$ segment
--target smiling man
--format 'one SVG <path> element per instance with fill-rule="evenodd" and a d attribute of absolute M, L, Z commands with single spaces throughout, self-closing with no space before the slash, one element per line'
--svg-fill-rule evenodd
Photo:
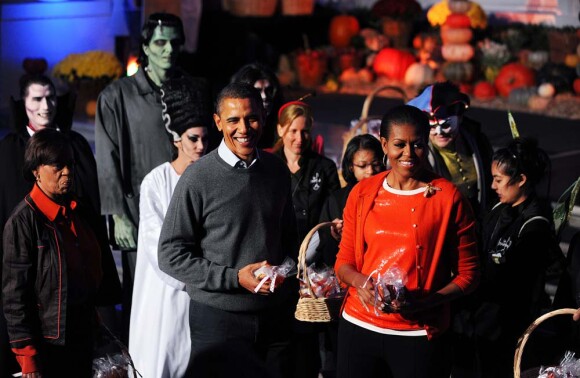
<path fill-rule="evenodd" d="M 270 292 L 269 283 L 254 291 L 261 282 L 253 275 L 256 270 L 266 264 L 279 266 L 287 256 L 296 259 L 298 247 L 295 219 L 290 191 L 290 174 L 282 161 L 271 154 L 256 149 L 263 125 L 264 113 L 259 92 L 248 84 L 232 83 L 218 94 L 215 122 L 223 137 L 221 145 L 185 171 L 175 189 L 161 232 L 159 244 L 159 268 L 185 284 L 192 301 L 190 307 L 190 325 L 192 345 L 192 357 L 188 370 L 198 376 L 206 376 L 219 367 L 208 365 L 212 355 L 222 364 L 230 353 L 250 353 L 247 360 L 260 359 L 266 364 L 262 367 L 276 376 L 286 376 L 291 370 L 288 349 L 294 308 L 296 303 L 297 286 L 287 280 Z M 236 367 L 246 370 L 246 362 L 238 360 L 229 366 L 221 367 L 234 375 Z"/>

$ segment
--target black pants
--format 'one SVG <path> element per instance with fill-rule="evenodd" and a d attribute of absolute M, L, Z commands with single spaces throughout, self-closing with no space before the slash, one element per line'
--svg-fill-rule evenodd
<path fill-rule="evenodd" d="M 122 262 L 123 279 L 122 286 L 122 320 L 121 339 L 125 345 L 129 345 L 129 340 L 130 315 L 132 303 L 132 296 L 135 274 L 137 254 L 137 250 L 121 250 Z"/>
<path fill-rule="evenodd" d="M 229 312 L 192 301 L 190 307 L 190 325 L 192 345 L 192 352 L 187 376 L 204 377 L 287 377 L 292 370 L 292 366 L 289 350 L 292 327 L 292 313 L 293 309 L 290 304 L 254 313 Z"/>
<path fill-rule="evenodd" d="M 430 340 L 425 336 L 400 336 L 380 334 L 357 326 L 341 318 L 339 326 L 338 341 L 338 356 L 337 377 L 342 378 L 375 377 L 402 378 L 448 378 L 450 374 L 449 343 L 445 336 Z"/>

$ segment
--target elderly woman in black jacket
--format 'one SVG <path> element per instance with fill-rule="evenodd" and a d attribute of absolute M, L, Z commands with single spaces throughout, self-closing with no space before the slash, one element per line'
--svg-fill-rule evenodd
<path fill-rule="evenodd" d="M 99 217 L 92 208 L 76 201 L 72 191 L 75 163 L 74 154 L 68 136 L 53 129 L 46 128 L 37 132 L 27 143 L 24 161 L 24 173 L 26 178 L 35 182 L 31 191 L 15 209 L 5 226 L 3 237 L 2 290 L 3 310 L 6 318 L 11 347 L 22 369 L 23 377 L 57 377 L 64 376 L 91 377 L 93 340 L 97 322 L 96 305 L 107 305 L 119 302 L 120 285 L 104 228 Z"/>

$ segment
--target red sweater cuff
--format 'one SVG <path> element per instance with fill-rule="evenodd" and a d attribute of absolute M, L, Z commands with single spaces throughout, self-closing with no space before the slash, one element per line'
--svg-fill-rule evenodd
<path fill-rule="evenodd" d="M 29 345 L 23 348 L 12 348 L 12 350 L 15 354 L 18 362 L 21 367 L 23 375 L 24 374 L 40 371 L 39 370 L 36 360 L 37 350 L 33 345 Z"/>

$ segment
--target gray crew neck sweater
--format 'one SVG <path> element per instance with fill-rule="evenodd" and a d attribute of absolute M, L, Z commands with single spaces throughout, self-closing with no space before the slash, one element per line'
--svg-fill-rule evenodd
<path fill-rule="evenodd" d="M 255 311 L 274 306 L 287 298 L 289 287 L 295 287 L 286 283 L 276 290 L 274 295 L 264 296 L 251 293 L 239 285 L 237 275 L 239 270 L 249 264 L 266 260 L 272 265 L 279 265 L 287 255 L 297 261 L 298 242 L 295 219 L 290 192 L 290 173 L 281 160 L 271 154 L 261 151 L 259 160 L 248 169 L 237 169 L 230 166 L 214 150 L 189 167 L 179 180 L 170 203 L 161 232 L 158 251 L 160 269 L 186 284 L 186 289 L 192 300 L 227 311 Z"/>

